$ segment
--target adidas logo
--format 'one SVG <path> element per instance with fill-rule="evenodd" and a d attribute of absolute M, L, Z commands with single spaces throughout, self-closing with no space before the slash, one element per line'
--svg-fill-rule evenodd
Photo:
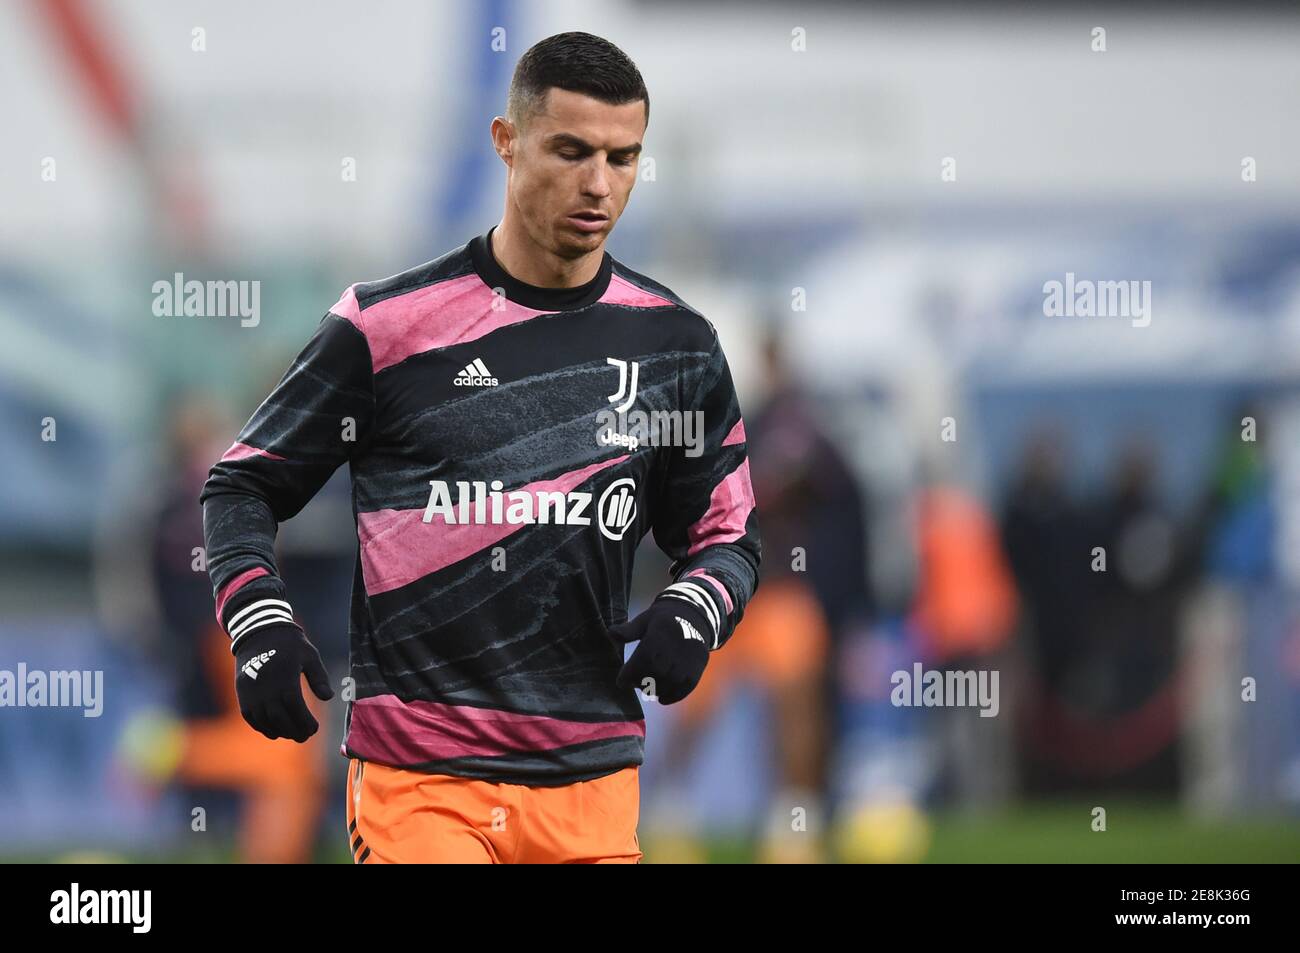
<path fill-rule="evenodd" d="M 242 672 L 251 679 L 257 679 L 260 668 L 264 666 L 275 653 L 274 648 L 257 656 L 249 660 L 243 667 Z"/>
<path fill-rule="evenodd" d="M 460 371 L 454 381 L 454 386 L 498 386 L 498 379 L 492 376 L 480 358 L 476 359 Z"/>
<path fill-rule="evenodd" d="M 686 620 L 680 617 L 675 617 L 682 629 L 684 639 L 694 639 L 704 643 L 706 642 L 700 632 L 696 629 Z"/>

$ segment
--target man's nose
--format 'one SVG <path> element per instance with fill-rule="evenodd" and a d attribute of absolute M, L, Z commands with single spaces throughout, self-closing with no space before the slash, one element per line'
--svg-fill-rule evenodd
<path fill-rule="evenodd" d="M 597 159 L 588 165 L 588 169 L 582 183 L 583 193 L 594 197 L 603 198 L 611 194 L 604 159 Z"/>

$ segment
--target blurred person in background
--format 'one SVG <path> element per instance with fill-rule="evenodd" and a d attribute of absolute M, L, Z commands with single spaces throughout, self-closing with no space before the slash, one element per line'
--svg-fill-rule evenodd
<path fill-rule="evenodd" d="M 1003 807 L 1014 792 L 1013 732 L 1016 677 L 1011 644 L 1020 604 L 1013 576 L 992 512 L 977 496 L 954 481 L 933 473 L 917 495 L 916 528 L 918 551 L 918 589 L 910 620 L 924 664 L 940 672 L 986 673 L 987 685 L 996 686 L 989 718 L 976 706 L 943 705 L 930 713 L 937 724 L 932 734 L 937 750 L 935 801 L 962 808 L 986 810 Z"/>
<path fill-rule="evenodd" d="M 1001 537 L 1023 605 L 1021 629 L 1028 697 L 1022 714 L 1024 731 L 1032 732 L 1040 713 L 1038 700 L 1049 687 L 1062 684 L 1084 648 L 1094 599 L 1094 577 L 1090 571 L 1084 509 L 1073 499 L 1065 475 L 1070 464 L 1064 427 L 1042 424 L 1027 437 L 1016 470 L 1006 490 L 1000 525 Z M 1037 756 L 1031 751 L 1021 753 L 1024 782 L 1031 789 L 1038 784 Z"/>
<path fill-rule="evenodd" d="M 1083 644 L 1087 612 L 1091 606 L 1093 577 L 1086 570 L 1087 549 L 1082 508 L 1075 503 L 1066 484 L 1067 450 L 1062 430 L 1042 426 L 1027 439 L 1016 472 L 1007 488 L 1001 518 L 1001 539 L 1023 603 L 1022 626 L 1029 658 L 1039 675 L 1053 685 L 1065 676 L 1070 662 Z"/>
<path fill-rule="evenodd" d="M 1193 519 L 1188 549 L 1198 568 L 1220 579 L 1246 583 L 1267 581 L 1274 578 L 1277 512 L 1271 495 L 1274 480 L 1268 461 L 1268 434 L 1270 421 L 1265 420 L 1261 406 L 1245 402 L 1225 422 L 1212 460 L 1210 481 L 1203 493 Z"/>
<path fill-rule="evenodd" d="M 174 711 L 142 711 L 126 726 L 121 752 L 139 777 L 154 784 L 173 783 L 184 788 L 183 804 L 214 807 L 211 795 L 234 794 L 239 858 L 246 862 L 295 863 L 310 861 L 323 801 L 322 745 L 317 741 L 285 751 L 249 729 L 241 716 L 233 687 L 234 661 L 228 650 L 228 640 L 212 610 L 211 589 L 199 549 L 203 535 L 202 517 L 192 503 L 206 480 L 211 457 L 228 423 L 215 404 L 193 393 L 165 402 L 174 409 L 168 422 L 166 458 L 158 470 L 168 476 L 157 492 L 157 508 L 151 531 L 150 566 L 163 636 L 158 649 L 175 680 Z"/>
<path fill-rule="evenodd" d="M 1106 571 L 1094 574 L 1098 589 L 1090 626 L 1088 653 L 1078 661 L 1061 699 L 1068 709 L 1055 712 L 1056 722 L 1070 727 L 1069 706 L 1079 706 L 1100 732 L 1075 735 L 1079 745 L 1067 745 L 1067 750 L 1078 750 L 1083 773 L 1103 777 L 1108 788 L 1120 787 L 1143 792 L 1176 793 L 1178 742 L 1176 647 L 1180 604 L 1186 593 L 1181 574 L 1185 541 L 1158 484 L 1158 463 L 1151 443 L 1136 436 L 1120 446 L 1115 456 L 1109 491 L 1100 499 L 1090 524 L 1091 545 L 1102 547 L 1107 557 Z"/>
<path fill-rule="evenodd" d="M 757 854 L 763 862 L 815 862 L 824 859 L 828 746 L 832 730 L 829 666 L 836 634 L 868 613 L 864 500 L 843 456 L 827 434 L 814 400 L 787 362 L 777 329 L 771 324 L 762 341 L 762 377 L 768 388 L 766 399 L 748 425 L 752 477 L 756 501 L 764 515 L 765 558 L 759 587 L 739 628 L 731 652 L 717 658 L 694 693 L 684 701 L 669 744 L 668 771 L 682 771 L 712 719 L 743 682 L 758 687 L 771 706 L 775 784 Z M 691 859 L 688 834 L 660 830 L 661 839 L 674 845 L 674 859 Z"/>
<path fill-rule="evenodd" d="M 1024 471 L 1003 526 L 1012 558 L 1034 611 L 1035 678 L 1024 721 L 1028 742 L 1027 783 L 1031 791 L 1055 793 L 1068 790 L 1131 790 L 1172 793 L 1176 781 L 1177 697 L 1175 670 L 1178 609 L 1183 588 L 1179 579 L 1180 547 L 1176 525 L 1159 500 L 1151 449 L 1133 440 L 1115 454 L 1109 488 L 1090 504 L 1077 508 L 1067 501 L 1060 482 L 1060 449 L 1038 437 L 1028 447 Z"/>
<path fill-rule="evenodd" d="M 1267 658 L 1265 633 L 1274 629 L 1279 577 L 1277 563 L 1278 512 L 1276 479 L 1269 464 L 1268 435 L 1273 424 L 1259 403 L 1242 403 L 1224 424 L 1211 465 L 1211 476 L 1194 512 L 1187 553 L 1188 575 L 1197 583 L 1186 608 L 1180 643 L 1180 666 L 1186 675 L 1180 700 L 1186 740 L 1181 765 L 1184 796 L 1189 805 L 1201 814 L 1220 815 L 1247 807 L 1253 761 L 1286 758 L 1286 751 L 1269 751 L 1263 759 L 1250 757 L 1262 747 L 1248 733 L 1249 717 L 1258 713 L 1258 706 L 1243 706 L 1243 676 L 1260 668 L 1259 658 Z"/>

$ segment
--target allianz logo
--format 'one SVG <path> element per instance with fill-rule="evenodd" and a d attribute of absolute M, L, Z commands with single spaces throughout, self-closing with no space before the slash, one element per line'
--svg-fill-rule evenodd
<path fill-rule="evenodd" d="M 591 525 L 592 492 L 584 491 L 538 491 L 520 490 L 504 491 L 503 481 L 456 481 L 430 480 L 431 492 L 421 520 L 428 524 L 438 515 L 446 525 L 482 524 L 530 525 Z M 620 541 L 637 516 L 636 485 L 634 478 L 624 477 L 613 481 L 602 491 L 593 510 L 600 533 L 610 540 Z"/>

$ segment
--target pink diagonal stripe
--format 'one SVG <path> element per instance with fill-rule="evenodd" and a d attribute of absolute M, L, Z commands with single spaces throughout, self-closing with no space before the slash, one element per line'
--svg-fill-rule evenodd
<path fill-rule="evenodd" d="M 743 419 L 739 419 L 722 443 L 723 447 L 746 442 L 746 437 Z"/>
<path fill-rule="evenodd" d="M 284 461 L 286 458 L 263 449 L 257 448 L 237 441 L 221 458 L 221 462 L 235 461 L 255 456 L 259 456 L 278 461 Z"/>
<path fill-rule="evenodd" d="M 711 493 L 710 505 L 704 516 L 688 529 L 688 555 L 694 555 L 707 546 L 732 542 L 744 536 L 746 521 L 755 504 L 750 478 L 748 458 L 720 482 Z"/>
<path fill-rule="evenodd" d="M 477 339 L 497 329 L 524 321 L 546 312 L 525 307 L 496 294 L 475 274 L 469 274 L 422 288 L 375 303 L 365 309 L 365 328 L 371 351 L 374 373 L 396 364 L 415 354 Z"/>
<path fill-rule="evenodd" d="M 723 584 L 703 569 L 696 569 L 686 574 L 686 578 L 695 577 L 700 577 L 705 581 L 711 584 L 719 593 L 722 599 L 727 613 L 730 614 L 733 609 L 733 603 L 729 592 Z"/>
<path fill-rule="evenodd" d="M 216 615 L 218 622 L 222 622 L 224 608 L 230 598 L 243 586 L 254 579 L 270 575 L 269 571 L 263 567 L 256 567 L 240 574 L 232 579 L 220 590 L 216 602 Z"/>
<path fill-rule="evenodd" d="M 350 286 L 343 294 L 337 303 L 328 310 L 332 313 L 348 320 L 364 333 L 360 316 L 360 307 L 355 294 L 355 286 Z"/>
<path fill-rule="evenodd" d="M 425 507 L 411 510 L 382 510 L 358 514 L 357 523 L 366 592 L 371 595 L 398 588 L 481 551 L 531 524 L 458 523 L 448 524 L 442 514 L 434 514 L 430 523 L 423 523 Z M 594 474 L 628 459 L 627 454 L 563 474 L 555 479 L 539 481 L 518 488 L 533 494 L 544 492 L 569 492 Z M 594 502 L 586 511 L 592 519 L 596 518 Z M 453 504 L 456 487 L 452 481 Z"/>
<path fill-rule="evenodd" d="M 644 290 L 615 274 L 611 278 L 606 291 L 599 300 L 603 303 L 616 304 L 638 307 L 674 307 L 675 303 L 666 298 Z"/>
<path fill-rule="evenodd" d="M 360 699 L 355 702 L 346 745 L 358 756 L 383 763 L 410 764 L 461 757 L 490 757 L 516 752 L 545 751 L 587 742 L 627 736 L 645 737 L 644 720 L 589 723 L 419 700 L 406 702 L 391 694 Z"/>

